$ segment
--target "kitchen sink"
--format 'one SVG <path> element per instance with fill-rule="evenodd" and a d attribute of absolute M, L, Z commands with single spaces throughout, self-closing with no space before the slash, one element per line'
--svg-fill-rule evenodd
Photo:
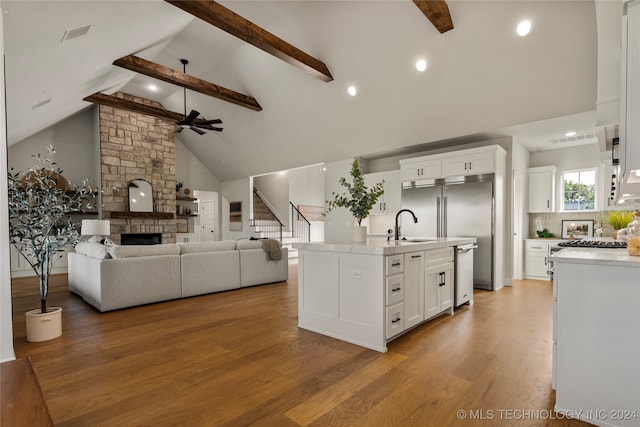
<path fill-rule="evenodd" d="M 417 238 L 415 239 L 402 239 L 400 240 L 406 242 L 419 243 L 435 241 L 435 239 L 421 239 Z"/>

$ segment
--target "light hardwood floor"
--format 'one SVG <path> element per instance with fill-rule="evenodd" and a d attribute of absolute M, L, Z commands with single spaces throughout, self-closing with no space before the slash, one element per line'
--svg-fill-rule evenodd
<path fill-rule="evenodd" d="M 26 343 L 24 312 L 38 305 L 36 279 L 13 279 L 14 344 L 17 357 L 31 357 L 56 426 L 445 426 L 587 426 L 579 421 L 559 419 L 552 413 L 554 394 L 551 388 L 552 298 L 550 281 L 520 281 L 497 292 L 475 291 L 476 305 L 460 307 L 453 316 L 443 316 L 417 328 L 392 342 L 386 355 L 297 328 L 297 266 L 292 265 L 289 282 L 243 289 L 100 314 L 66 289 L 66 275 L 54 276 L 48 304 L 63 306 L 63 337 L 45 343 Z M 462 420 L 457 413 L 464 410 L 468 418 Z"/>

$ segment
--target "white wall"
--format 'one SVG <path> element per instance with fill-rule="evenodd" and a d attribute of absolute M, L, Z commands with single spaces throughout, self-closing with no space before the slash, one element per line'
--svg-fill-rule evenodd
<path fill-rule="evenodd" d="M 301 168 L 294 169 L 289 171 L 289 199 L 296 207 L 300 205 L 324 207 L 325 201 L 325 173 L 323 169 L 324 165 L 320 164 Z M 310 241 L 324 241 L 324 221 L 310 221 L 311 226 L 310 233 Z"/>
<path fill-rule="evenodd" d="M 197 157 L 192 154 L 189 150 L 180 140 L 176 138 L 176 180 L 185 183 L 183 188 L 188 188 L 192 190 L 215 191 L 220 191 L 220 182 L 217 177 L 212 174 Z"/>
<path fill-rule="evenodd" d="M 348 243 L 352 241 L 354 225 L 357 225 L 354 218 L 347 208 L 337 208 L 327 214 L 325 218 L 325 225 L 324 229 L 325 241 L 329 243 Z M 325 187 L 324 196 L 325 200 L 329 200 L 333 199 L 332 192 L 341 193 L 346 189 L 338 184 L 341 177 L 350 177 L 350 170 L 353 159 L 339 161 L 325 164 Z"/>
<path fill-rule="evenodd" d="M 249 237 L 253 235 L 253 230 L 249 223 L 250 207 L 249 201 L 252 193 L 251 191 L 249 178 L 225 182 L 221 182 L 221 225 L 221 240 L 233 240 L 245 237 Z M 242 231 L 229 231 L 229 202 L 242 201 L 243 220 L 242 225 Z"/>
<path fill-rule="evenodd" d="M 10 262 L 9 232 L 8 221 L 8 191 L 7 168 L 7 154 L 5 97 L 4 82 L 4 62 L 0 60 L 0 218 L 4 218 L 0 223 L 0 362 L 16 359 L 13 347 L 13 335 L 11 289 Z M 3 42 L 3 16 L 0 12 L 0 52 L 4 53 Z"/>
<path fill-rule="evenodd" d="M 81 185 L 84 179 L 90 178 L 94 186 L 99 182 L 100 171 L 95 166 L 95 159 L 98 155 L 95 151 L 95 125 L 93 108 L 80 112 L 8 148 L 9 168 L 13 167 L 17 171 L 23 171 L 37 164 L 32 156 L 39 153 L 43 156 L 48 156 L 48 146 L 52 145 L 56 151 L 54 158 L 57 164 L 62 170 L 62 175 L 73 184 Z"/>
<path fill-rule="evenodd" d="M 529 162 L 529 153 L 519 142 L 514 140 L 512 147 L 512 184 L 511 225 L 513 241 L 512 279 L 523 279 L 523 263 L 524 239 L 528 237 L 527 189 L 527 180 L 526 169 Z"/>
<path fill-rule="evenodd" d="M 536 152 L 530 153 L 529 167 L 549 166 L 554 165 L 557 167 L 556 180 L 556 209 L 559 213 L 562 205 L 563 188 L 562 177 L 563 171 L 587 168 L 598 168 L 598 175 L 597 190 L 599 195 L 604 195 L 611 178 L 605 172 L 605 164 L 610 164 L 610 153 L 600 151 L 598 144 L 590 144 L 581 146 Z M 598 197 L 597 211 L 604 209 L 602 197 Z"/>
<path fill-rule="evenodd" d="M 288 229 L 289 195 L 289 188 L 290 182 L 289 175 L 290 171 L 283 171 L 270 174 L 253 177 L 253 185 L 264 197 L 264 202 L 284 225 L 285 229 Z"/>

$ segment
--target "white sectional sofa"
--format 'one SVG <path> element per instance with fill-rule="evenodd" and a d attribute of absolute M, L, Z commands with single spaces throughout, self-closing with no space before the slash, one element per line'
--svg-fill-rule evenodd
<path fill-rule="evenodd" d="M 287 248 L 280 248 L 280 259 L 271 259 L 271 254 L 263 249 L 262 242 L 253 240 L 150 245 L 104 246 L 97 243 L 82 243 L 77 245 L 76 251 L 68 254 L 68 283 L 71 291 L 102 312 L 162 301 L 235 289 L 250 286 L 284 281 L 288 280 L 288 259 Z"/>

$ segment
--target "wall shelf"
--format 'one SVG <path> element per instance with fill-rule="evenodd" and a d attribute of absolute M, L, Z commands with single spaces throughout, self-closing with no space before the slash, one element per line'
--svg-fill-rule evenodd
<path fill-rule="evenodd" d="M 176 196 L 176 200 L 181 201 L 187 201 L 194 202 L 198 199 L 195 198 L 182 196 Z"/>
<path fill-rule="evenodd" d="M 152 219 L 174 219 L 176 215 L 172 213 L 160 212 L 111 212 L 111 218 L 116 219 L 129 219 L 133 218 Z"/>

